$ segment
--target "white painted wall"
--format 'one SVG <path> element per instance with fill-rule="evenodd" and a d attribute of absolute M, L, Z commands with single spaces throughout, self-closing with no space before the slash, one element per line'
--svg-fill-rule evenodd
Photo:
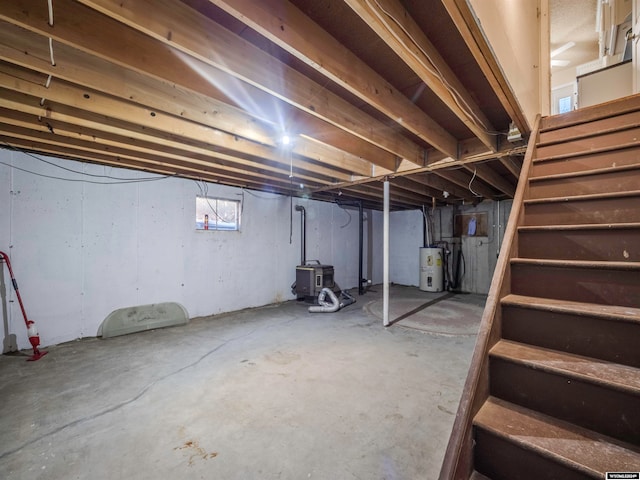
<path fill-rule="evenodd" d="M 633 94 L 633 66 L 631 62 L 626 62 L 578 77 L 578 106 L 581 108 L 611 101 L 626 96 Z"/>
<path fill-rule="evenodd" d="M 174 178 L 151 182 L 116 185 L 98 185 L 86 182 L 70 182 L 40 177 L 0 164 L 0 250 L 9 253 L 29 318 L 37 322 L 43 346 L 95 335 L 102 320 L 114 309 L 159 302 L 175 301 L 185 305 L 191 317 L 215 314 L 292 299 L 290 287 L 295 279 L 295 266 L 300 262 L 300 213 L 294 211 L 290 236 L 290 198 L 248 191 L 212 184 L 208 186 L 208 195 L 232 199 L 244 198 L 241 232 L 195 231 L 195 198 L 200 192 L 195 182 Z M 348 209 L 350 216 L 336 204 L 298 199 L 293 204 L 303 204 L 307 210 L 307 258 L 334 265 L 337 283 L 344 289 L 356 287 L 358 274 L 358 221 L 356 209 Z M 0 312 L 6 344 L 14 333 L 21 349 L 29 346 L 22 316 L 9 280 L 8 271 L 4 265 L 0 274 Z M 364 273 L 375 283 L 382 282 L 382 213 L 366 211 Z M 81 176 L 47 165 L 25 154 L 1 149 L 0 162 L 46 175 L 103 182 L 103 178 Z M 60 165 L 90 174 L 139 179 L 150 175 L 144 173 L 41 157 Z"/>
<path fill-rule="evenodd" d="M 502 0 L 470 0 L 470 3 L 484 33 L 531 127 L 538 113 L 548 114 L 550 83 L 550 77 L 548 57 L 549 47 L 548 20 L 548 0 L 530 0 L 524 1 Z"/>

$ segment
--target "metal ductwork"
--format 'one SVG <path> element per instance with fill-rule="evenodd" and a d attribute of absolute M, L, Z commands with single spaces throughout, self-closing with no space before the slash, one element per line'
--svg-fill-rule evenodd
<path fill-rule="evenodd" d="M 336 295 L 330 288 L 323 288 L 318 297 L 318 305 L 309 306 L 309 312 L 314 313 L 330 313 L 335 312 L 342 308 L 355 302 L 355 298 L 343 290 L 340 294 L 340 301 Z"/>

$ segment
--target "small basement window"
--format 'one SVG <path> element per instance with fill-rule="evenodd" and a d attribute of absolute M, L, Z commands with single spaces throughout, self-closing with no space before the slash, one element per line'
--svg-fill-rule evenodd
<path fill-rule="evenodd" d="M 240 220 L 241 214 L 240 201 L 202 196 L 196 196 L 196 230 L 213 230 L 236 231 L 240 230 Z"/>

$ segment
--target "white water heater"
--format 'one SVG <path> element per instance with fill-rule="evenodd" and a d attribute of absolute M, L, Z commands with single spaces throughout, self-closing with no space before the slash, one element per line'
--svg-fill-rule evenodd
<path fill-rule="evenodd" d="M 420 272 L 419 289 L 423 291 L 436 292 L 444 291 L 444 268 L 443 249 L 434 247 L 424 247 L 420 249 Z"/>

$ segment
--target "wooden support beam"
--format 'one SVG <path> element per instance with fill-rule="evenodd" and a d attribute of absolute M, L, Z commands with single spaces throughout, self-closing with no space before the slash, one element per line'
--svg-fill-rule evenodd
<path fill-rule="evenodd" d="M 6 92 L 4 96 L 8 103 L 13 99 L 15 106 L 11 108 L 32 113 L 45 117 L 51 115 L 52 111 L 37 105 L 37 99 L 46 97 L 48 101 L 65 105 L 101 116 L 101 123 L 109 123 L 111 118 L 123 122 L 129 122 L 136 118 L 136 124 L 146 129 L 143 139 L 148 140 L 154 131 L 164 132 L 171 138 L 185 139 L 202 146 L 189 146 L 183 141 L 175 142 L 178 147 L 193 154 L 217 152 L 219 156 L 225 151 L 231 153 L 241 151 L 245 157 L 264 158 L 276 163 L 283 172 L 290 168 L 294 158 L 284 151 L 270 148 L 232 136 L 158 112 L 151 112 L 134 104 L 127 103 L 92 91 L 78 89 L 61 81 L 53 82 L 49 88 L 22 80 L 0 71 L 0 87 L 15 91 L 14 95 Z M 255 162 L 248 162 L 240 156 L 235 161 L 240 164 L 256 166 Z M 340 172 L 326 171 L 327 175 L 336 178 L 341 176 Z M 166 143 L 162 144 L 156 139 L 160 151 L 170 147 Z M 123 125 L 122 129 L 126 132 L 133 129 L 133 125 Z M 296 173 L 303 167 L 296 158 Z M 121 133 L 123 139 L 130 139 L 132 134 Z M 20 104 L 33 105 L 28 111 Z M 216 138 L 216 145 L 210 144 L 212 138 Z M 32 100 L 24 99 L 23 95 L 31 96 Z M 105 128 L 98 125 L 93 125 L 99 129 Z M 234 158 L 227 153 L 227 158 Z M 63 120 L 69 120 L 70 115 Z"/>
<path fill-rule="evenodd" d="M 297 8 L 288 1 L 278 0 L 209 0 L 214 4 L 244 23 L 304 62 L 321 72 L 332 81 L 375 108 L 448 156 L 456 157 L 457 153 L 457 140 L 382 77 Z"/>
<path fill-rule="evenodd" d="M 521 169 L 521 163 L 517 161 L 514 157 L 503 157 L 499 159 L 499 160 L 515 178 L 517 183 L 519 178 Z"/>
<path fill-rule="evenodd" d="M 408 176 L 412 176 L 420 173 L 437 172 L 464 168 L 464 166 L 515 155 L 522 154 L 526 151 L 526 146 L 514 147 L 509 146 L 496 153 L 485 152 L 481 153 L 472 152 L 472 153 L 463 155 L 460 159 L 456 160 L 449 158 L 440 159 L 434 163 L 430 163 L 425 167 L 404 170 L 396 172 L 386 172 L 365 178 L 355 179 L 348 182 L 338 183 L 328 187 L 322 187 L 317 191 L 330 190 L 340 188 L 345 188 L 354 185 L 384 181 L 386 177 Z M 489 198 L 497 197 L 497 192 L 493 192 Z M 463 185 L 466 190 L 467 185 Z"/>
<path fill-rule="evenodd" d="M 420 193 L 413 192 L 406 189 L 396 188 L 391 195 L 393 201 L 415 206 L 419 205 L 431 203 L 431 197 L 422 192 Z M 375 195 L 381 197 L 383 189 L 383 184 L 380 182 L 375 182 L 370 184 L 354 186 L 351 190 L 356 189 L 362 192 L 370 192 Z"/>
<path fill-rule="evenodd" d="M 47 56 L 49 52 L 47 42 L 39 35 L 19 28 L 5 22 L 0 22 L 0 59 L 53 76 L 53 81 L 60 79 L 146 106 L 155 111 L 161 111 L 183 119 L 206 125 L 229 134 L 273 147 L 277 146 L 276 135 L 273 125 L 266 125 L 237 108 L 201 94 L 178 89 L 156 79 L 143 76 L 139 73 L 62 44 L 56 44 L 55 51 L 56 66 L 52 66 Z M 292 144 L 292 151 L 299 156 L 307 156 L 315 161 L 330 165 L 337 163 L 336 168 L 341 168 L 358 175 L 371 175 L 371 164 L 365 160 L 324 144 L 300 138 Z M 111 82 L 105 82 L 104 72 L 108 71 Z M 319 166 L 319 173 L 326 174 L 327 167 Z M 309 169 L 314 170 L 315 164 L 309 163 Z M 335 139 L 337 145 L 341 144 L 341 139 Z M 10 45 L 21 45 L 18 50 Z"/>
<path fill-rule="evenodd" d="M 66 145 L 55 144 L 28 137 L 23 138 L 12 134 L 6 136 L 0 129 L 0 143 L 7 144 L 14 148 L 24 151 L 32 151 L 47 155 L 75 160 L 80 162 L 101 164 L 121 168 L 129 168 L 162 175 L 183 177 L 215 183 L 223 183 L 227 185 L 260 189 L 266 189 L 271 188 L 281 193 L 288 192 L 287 190 L 269 185 L 263 182 L 247 178 L 239 178 L 232 175 L 219 173 L 195 168 L 182 167 L 171 164 L 165 164 L 156 160 L 140 160 L 123 158 L 107 153 L 95 151 L 75 149 Z"/>
<path fill-rule="evenodd" d="M 493 199 L 498 198 L 499 194 L 481 182 L 479 178 L 474 178 L 463 169 L 455 169 L 445 170 L 444 169 L 433 172 L 437 175 L 470 191 L 474 199 L 486 198 Z M 480 196 L 479 198 L 476 194 Z"/>
<path fill-rule="evenodd" d="M 493 151 L 497 150 L 495 138 L 491 134 L 495 129 L 423 31 L 398 0 L 344 0 L 378 35 L 428 86 L 484 145 Z"/>
<path fill-rule="evenodd" d="M 457 185 L 433 173 L 420 173 L 407 177 L 416 182 L 421 183 L 440 192 L 437 198 L 442 198 L 445 202 L 449 201 L 448 198 L 456 198 L 466 200 L 473 200 L 473 195 L 468 189 L 464 189 Z M 448 196 L 444 196 L 444 192 L 448 192 Z"/>
<path fill-rule="evenodd" d="M 240 81 L 226 70 L 218 68 L 181 50 L 179 44 L 166 38 L 166 27 L 182 21 L 177 12 L 166 13 L 175 9 L 186 9 L 190 19 L 196 22 L 185 27 L 192 43 L 197 45 L 213 31 L 222 32 L 223 38 L 217 38 L 205 53 L 216 58 L 220 65 L 237 62 L 258 68 L 257 78 L 275 78 L 280 66 L 289 72 L 290 67 L 273 64 L 274 59 L 181 3 L 162 1 L 146 4 L 144 16 L 150 22 L 166 20 L 165 26 L 154 25 L 162 30 L 158 40 L 71 0 L 56 0 L 54 27 L 48 27 L 47 9 L 37 0 L 5 0 L 0 11 L 0 19 L 45 36 L 108 61 L 168 83 L 172 87 L 177 87 L 235 104 L 254 117 L 278 125 L 280 129 L 287 127 L 280 119 L 292 118 L 298 112 L 283 95 L 275 96 L 251 83 Z M 392 169 L 396 167 L 396 157 L 401 153 L 393 151 L 396 146 L 405 155 L 419 162 L 423 155 L 420 148 L 399 134 L 391 134 L 388 128 L 360 110 L 295 72 L 302 85 L 291 91 L 309 103 L 309 99 L 315 100 L 303 110 L 310 115 L 326 120 L 320 113 L 326 110 L 333 120 L 334 127 L 339 123 L 347 124 L 360 131 L 355 136 L 371 148 L 351 153 L 370 162 Z M 228 42 L 239 43 L 250 50 L 218 48 Z M 379 147 L 366 136 L 369 132 L 390 148 Z M 294 79 L 289 79 L 292 84 L 280 85 L 281 89 L 293 88 Z M 161 13 L 163 3 L 167 17 L 155 16 Z M 153 52 L 153 55 L 139 55 L 140 51 Z M 109 78 L 109 71 L 103 71 L 103 78 Z M 353 136 L 349 128 L 338 127 Z M 153 21 L 148 15 L 148 11 L 154 11 Z M 172 38 L 176 40 L 179 36 L 174 31 Z M 116 9 L 126 8 L 117 4 Z M 213 30 L 198 31 L 198 28 Z M 142 4 L 132 2 L 136 7 Z"/>
<path fill-rule="evenodd" d="M 432 197 L 443 201 L 444 198 L 441 190 L 437 190 L 427 186 L 422 183 L 413 181 L 411 177 L 395 177 L 389 180 L 396 190 L 400 191 L 404 190 L 410 192 L 416 193 L 423 198 L 422 204 L 430 206 Z"/>
<path fill-rule="evenodd" d="M 0 59 L 37 70 L 60 79 L 73 81 L 87 87 L 164 112 L 214 128 L 235 137 L 242 137 L 268 145 L 275 146 L 277 136 L 272 125 L 270 130 L 264 127 L 262 122 L 240 110 L 200 93 L 181 89 L 96 57 L 62 44 L 56 45 L 56 65 L 52 66 L 47 57 L 49 53 L 46 40 L 39 35 L 18 28 L 5 22 L 0 22 Z M 311 142 L 303 138 L 293 144 L 294 152 L 359 175 L 371 175 L 371 163 L 364 158 L 374 156 L 389 164 L 394 162 L 395 156 L 370 144 L 338 130 L 315 118 L 307 118 L 306 128 L 311 129 L 319 127 L 336 131 L 332 138 L 339 147 L 326 145 L 321 142 Z M 103 71 L 108 71 L 112 81 L 105 82 Z M 22 45 L 20 49 L 14 47 L 18 44 Z"/>
<path fill-rule="evenodd" d="M 359 187 L 349 188 L 350 189 L 341 190 L 342 194 L 339 198 L 348 200 L 350 198 L 357 201 L 358 200 L 363 199 L 376 204 L 377 209 L 381 209 L 382 200 L 382 196 L 378 190 L 365 190 Z M 395 198 L 390 200 L 391 207 L 395 209 L 414 209 L 415 205 Z"/>
<path fill-rule="evenodd" d="M 119 152 L 121 156 L 131 155 L 154 156 L 165 159 L 169 163 L 173 161 L 178 165 L 193 165 L 194 168 L 216 166 L 223 170 L 246 172 L 250 176 L 263 176 L 268 179 L 283 179 L 289 182 L 289 170 L 281 168 L 275 165 L 250 159 L 242 159 L 221 153 L 210 151 L 202 151 L 198 153 L 161 144 L 141 141 L 126 144 L 123 137 L 113 134 L 98 131 L 83 126 L 73 125 L 50 118 L 38 121 L 36 116 L 3 108 L 0 108 L 0 122 L 5 124 L 5 132 L 10 132 L 12 127 L 31 130 L 46 134 L 57 141 L 67 140 L 69 145 L 75 145 L 79 141 L 83 147 L 87 147 L 87 142 L 93 143 L 93 148 L 100 151 Z M 297 171 L 295 173 L 296 182 L 304 181 L 310 185 L 319 185 L 332 183 L 330 179 Z M 25 130 L 20 131 L 23 135 Z"/>
<path fill-rule="evenodd" d="M 121 147 L 113 147 L 86 140 L 65 138 L 65 136 L 47 131 L 30 129 L 12 125 L 0 124 L 0 134 L 16 139 L 20 139 L 63 149 L 69 152 L 75 152 L 80 156 L 92 157 L 96 154 L 111 157 L 115 160 L 123 162 L 133 162 L 139 165 L 145 165 L 150 171 L 163 170 L 188 171 L 194 173 L 201 171 L 223 178 L 242 179 L 246 181 L 285 188 L 292 183 L 286 174 L 278 176 L 271 173 L 266 170 L 258 171 L 254 170 L 250 171 L 208 159 L 181 158 L 177 155 L 170 153 L 162 155 L 156 152 L 145 153 Z"/>
<path fill-rule="evenodd" d="M 497 190 L 502 192 L 512 198 L 515 194 L 515 186 L 508 181 L 494 170 L 490 168 L 487 164 L 480 163 L 464 166 L 467 170 L 477 175 L 481 179 Z"/>

